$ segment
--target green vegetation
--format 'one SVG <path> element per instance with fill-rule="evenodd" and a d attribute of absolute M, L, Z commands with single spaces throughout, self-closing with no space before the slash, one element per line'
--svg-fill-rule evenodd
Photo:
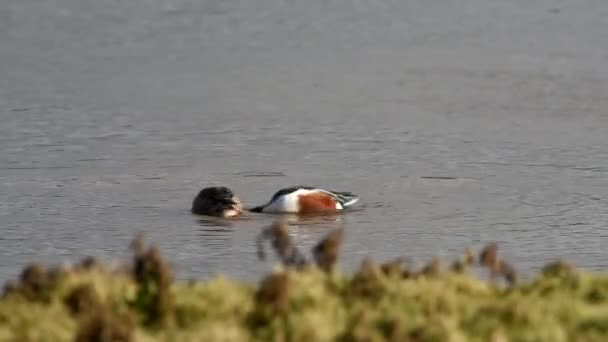
<path fill-rule="evenodd" d="M 284 263 L 256 285 L 241 283 L 221 277 L 202 282 L 173 282 L 169 268 L 156 248 L 145 248 L 139 238 L 134 244 L 134 261 L 127 267 L 110 267 L 89 259 L 71 269 L 46 269 L 36 263 L 25 268 L 19 281 L 7 284 L 0 305 L 0 341 L 331 341 L 601 341 L 608 340 L 608 275 L 579 271 L 563 261 L 547 265 L 535 279 L 520 284 L 512 267 L 498 257 L 496 245 L 489 245 L 475 259 L 470 251 L 447 268 L 436 258 L 420 269 L 412 269 L 399 259 L 380 265 L 366 258 L 355 275 L 346 275 L 333 268 L 343 234 L 337 230 L 313 249 L 316 263 L 308 262 L 286 238 L 284 228 L 276 224 L 263 235 L 270 240 Z M 477 262 L 488 269 L 492 279 L 483 282 L 469 270 Z"/>

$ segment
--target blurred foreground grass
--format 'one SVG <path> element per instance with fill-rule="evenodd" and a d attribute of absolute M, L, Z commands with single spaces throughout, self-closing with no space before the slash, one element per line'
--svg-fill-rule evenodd
<path fill-rule="evenodd" d="M 469 253 L 445 268 L 438 259 L 419 269 L 412 269 L 398 259 L 381 265 L 367 258 L 355 274 L 349 275 L 334 269 L 342 236 L 341 231 L 331 234 L 314 249 L 314 263 L 309 261 L 291 245 L 283 227 L 276 225 L 265 232 L 284 264 L 256 284 L 242 283 L 219 276 L 212 280 L 196 282 L 172 281 L 170 269 L 155 247 L 145 248 L 139 239 L 134 244 L 135 255 L 131 266 L 113 267 L 88 259 L 76 267 L 47 269 L 37 264 L 26 266 L 19 281 L 7 283 L 0 305 L 0 341 L 351 341 L 608 341 L 608 275 L 579 271 L 564 261 L 545 266 L 537 278 L 517 284 L 515 270 L 498 257 L 496 245 L 489 245 L 478 258 Z M 481 280 L 469 270 L 473 263 L 481 263 L 493 275 L 490 281 Z M 498 281 L 501 275 L 506 282 Z"/>

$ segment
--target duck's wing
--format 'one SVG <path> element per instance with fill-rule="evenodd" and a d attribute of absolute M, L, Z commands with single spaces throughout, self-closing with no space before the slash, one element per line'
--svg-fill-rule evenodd
<path fill-rule="evenodd" d="M 320 189 L 317 189 L 319 188 L 313 190 L 318 191 L 326 194 L 329 195 L 334 198 L 337 202 L 341 204 L 343 208 L 346 208 L 353 205 L 354 204 L 359 201 L 360 198 L 356 195 L 351 192 L 347 192 L 335 191 Z"/>
<path fill-rule="evenodd" d="M 266 204 L 254 207 L 250 209 L 249 210 L 249 211 L 256 212 L 262 212 L 264 209 L 266 207 L 279 198 L 285 196 L 287 196 L 299 190 L 313 190 L 317 189 L 315 187 L 296 185 L 297 186 L 293 186 L 285 188 L 284 188 L 276 192 Z"/>
<path fill-rule="evenodd" d="M 285 188 L 278 191 L 273 195 L 270 201 L 271 202 L 280 197 L 283 196 L 290 194 L 299 190 L 314 190 L 318 189 L 314 187 L 297 185 L 291 187 Z"/>

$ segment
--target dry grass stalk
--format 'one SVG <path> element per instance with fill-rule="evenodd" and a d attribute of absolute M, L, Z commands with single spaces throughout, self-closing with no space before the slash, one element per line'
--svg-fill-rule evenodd
<path fill-rule="evenodd" d="M 256 293 L 256 299 L 258 303 L 270 306 L 274 314 L 287 312 L 289 301 L 289 279 L 287 273 L 277 273 L 270 275 L 263 280 L 260 287 Z"/>
<path fill-rule="evenodd" d="M 173 297 L 171 293 L 172 271 L 156 246 L 152 246 L 146 251 L 144 251 L 143 238 L 139 236 L 132 242 L 132 247 L 134 251 L 134 260 L 133 275 L 139 286 L 137 301 L 139 306 L 147 315 L 147 322 L 151 324 L 159 324 L 162 326 L 168 326 L 172 324 L 173 320 Z"/>
<path fill-rule="evenodd" d="M 129 342 L 134 341 L 134 324 L 129 320 L 113 316 L 104 311 L 100 311 L 86 318 L 82 323 L 77 333 L 75 340 L 77 342 Z"/>
<path fill-rule="evenodd" d="M 440 259 L 436 257 L 434 257 L 420 270 L 419 274 L 425 276 L 431 277 L 435 277 L 440 275 L 442 271 L 442 263 Z"/>
<path fill-rule="evenodd" d="M 78 286 L 71 291 L 69 295 L 65 298 L 64 302 L 72 314 L 77 315 L 96 312 L 102 310 L 102 304 L 100 299 L 97 293 L 94 288 L 91 284 L 84 284 L 79 286 Z"/>
<path fill-rule="evenodd" d="M 263 230 L 261 234 L 257 237 L 258 256 L 262 261 L 266 257 L 263 243 L 267 240 L 271 241 L 272 246 L 282 263 L 286 266 L 293 266 L 297 268 L 301 268 L 308 265 L 308 261 L 304 255 L 294 246 L 289 236 L 287 226 L 285 223 L 276 221 L 269 227 Z"/>
<path fill-rule="evenodd" d="M 320 268 L 327 272 L 331 271 L 335 265 L 339 256 L 341 246 L 343 239 L 344 233 L 343 228 L 338 229 L 330 233 L 322 240 L 312 249 L 312 253 L 316 263 Z"/>
<path fill-rule="evenodd" d="M 498 247 L 497 243 L 493 242 L 485 246 L 480 253 L 479 258 L 480 265 L 490 269 L 490 275 L 492 280 L 495 280 L 497 276 L 502 276 L 505 281 L 510 285 L 514 285 L 517 283 L 518 277 L 516 270 L 511 264 L 499 257 L 498 252 Z"/>

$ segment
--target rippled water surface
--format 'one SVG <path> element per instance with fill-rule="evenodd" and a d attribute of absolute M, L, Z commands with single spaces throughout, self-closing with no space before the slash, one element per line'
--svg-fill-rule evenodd
<path fill-rule="evenodd" d="M 525 273 L 562 256 L 590 269 L 608 269 L 608 95 L 608 47 L 606 40 L 608 5 L 605 1 L 534 1 L 331 1 L 139 0 L 127 1 L 61 0 L 21 0 L 0 3 L 0 280 L 15 277 L 23 264 L 34 259 L 55 263 L 91 255 L 112 258 L 128 255 L 127 245 L 136 232 L 142 231 L 166 253 L 182 278 L 207 277 L 222 271 L 249 280 L 270 269 L 273 260 L 260 263 L 256 258 L 254 237 L 274 218 L 262 215 L 230 222 L 193 217 L 189 212 L 191 200 L 203 185 L 228 184 L 249 206 L 265 202 L 277 189 L 294 184 L 307 184 L 354 192 L 362 197 L 361 209 L 339 217 L 311 219 L 293 223 L 291 234 L 305 250 L 331 229 L 343 226 L 347 231 L 342 264 L 352 269 L 366 254 L 383 259 L 401 254 L 421 260 L 431 255 L 454 256 L 468 246 L 497 240 L 506 256 Z"/>

